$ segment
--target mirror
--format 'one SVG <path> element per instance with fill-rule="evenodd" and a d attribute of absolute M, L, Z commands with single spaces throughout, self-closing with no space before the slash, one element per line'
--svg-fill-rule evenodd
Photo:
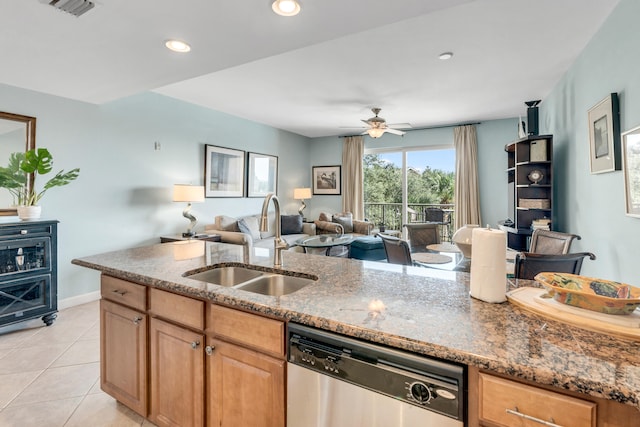
<path fill-rule="evenodd" d="M 0 166 L 7 166 L 10 154 L 19 151 L 27 151 L 36 147 L 35 146 L 36 118 L 27 116 L 4 112 L 0 112 Z M 13 199 L 10 193 L 5 189 L 0 188 L 0 216 L 10 216 L 17 215 L 16 209 L 11 207 L 14 203 Z M 28 179 L 28 186 L 32 185 L 33 178 L 31 175 Z"/>

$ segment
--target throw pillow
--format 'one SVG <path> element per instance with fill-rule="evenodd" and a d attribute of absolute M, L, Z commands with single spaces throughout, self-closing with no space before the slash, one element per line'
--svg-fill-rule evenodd
<path fill-rule="evenodd" d="M 281 235 L 294 234 L 298 234 L 302 233 L 303 223 L 302 216 L 298 214 L 299 215 L 281 215 Z"/>
<path fill-rule="evenodd" d="M 344 230 L 344 233 L 353 233 L 353 221 L 352 214 L 350 213 L 344 213 L 340 214 L 334 214 L 332 220 L 342 226 Z"/>
<path fill-rule="evenodd" d="M 238 220 L 238 226 L 241 232 L 251 235 L 254 240 L 259 240 L 260 238 L 259 223 L 258 218 L 254 216 L 249 216 L 251 217 L 246 217 Z"/>
<path fill-rule="evenodd" d="M 218 227 L 220 230 L 237 232 L 240 231 L 238 227 L 238 220 L 233 217 L 222 215 L 217 217 L 219 222 Z"/>
<path fill-rule="evenodd" d="M 318 220 L 320 221 L 324 221 L 331 222 L 332 220 L 331 215 L 327 213 L 323 212 L 320 212 Z"/>

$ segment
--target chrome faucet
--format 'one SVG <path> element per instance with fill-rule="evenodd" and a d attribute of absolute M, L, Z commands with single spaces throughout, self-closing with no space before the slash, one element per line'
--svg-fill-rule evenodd
<path fill-rule="evenodd" d="M 268 211 L 269 201 L 273 199 L 275 211 L 275 227 L 274 250 L 274 267 L 279 268 L 282 266 L 281 250 L 287 248 L 287 244 L 281 238 L 281 217 L 279 200 L 275 194 L 269 193 L 265 198 L 262 208 L 260 227 L 260 231 L 263 232 L 268 231 Z"/>

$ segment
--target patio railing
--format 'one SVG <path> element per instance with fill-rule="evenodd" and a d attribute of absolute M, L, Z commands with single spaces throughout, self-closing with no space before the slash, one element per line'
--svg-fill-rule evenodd
<path fill-rule="evenodd" d="M 365 212 L 365 218 L 374 223 L 377 229 L 383 223 L 387 229 L 402 230 L 402 217 L 401 213 L 402 207 L 402 203 L 371 203 L 365 202 L 364 206 Z M 442 241 L 450 241 L 451 236 L 455 230 L 453 230 L 454 208 L 454 204 L 407 204 L 408 211 L 407 218 L 409 223 L 415 223 L 426 222 L 426 208 L 439 208 L 445 210 L 445 221 L 450 225 L 441 227 L 441 237 Z"/>

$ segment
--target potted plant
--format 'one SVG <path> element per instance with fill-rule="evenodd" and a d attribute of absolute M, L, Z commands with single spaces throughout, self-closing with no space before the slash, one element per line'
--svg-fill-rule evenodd
<path fill-rule="evenodd" d="M 0 168 L 0 187 L 6 188 L 13 196 L 17 204 L 18 216 L 22 219 L 36 219 L 40 217 L 41 209 L 38 203 L 50 188 L 67 185 L 79 176 L 79 167 L 65 173 L 63 169 L 46 182 L 40 191 L 36 189 L 37 175 L 45 175 L 53 170 L 53 159 L 51 153 L 45 148 L 37 148 L 21 153 L 11 153 L 9 164 L 6 168 Z M 29 174 L 33 174 L 32 186 L 27 186 Z"/>

